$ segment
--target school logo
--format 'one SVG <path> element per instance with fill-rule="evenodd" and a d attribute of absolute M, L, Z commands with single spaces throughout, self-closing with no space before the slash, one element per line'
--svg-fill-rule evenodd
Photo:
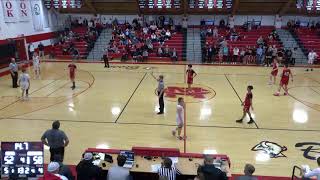
<path fill-rule="evenodd" d="M 296 143 L 295 146 L 296 148 L 300 148 L 301 151 L 303 151 L 303 156 L 307 159 L 312 160 L 316 160 L 320 155 L 320 143 L 314 142 L 299 142 L 301 143 Z"/>
<path fill-rule="evenodd" d="M 188 89 L 186 84 L 169 84 L 166 88 L 164 93 L 166 98 L 166 100 L 173 101 L 177 101 L 177 98 L 180 97 L 184 97 L 185 102 L 189 103 L 193 103 L 206 101 L 212 99 L 216 94 L 216 93 L 212 88 L 198 84 L 193 84 L 193 86 L 189 89 Z"/>
<path fill-rule="evenodd" d="M 36 15 L 40 15 L 40 8 L 39 4 L 35 4 L 33 8 L 35 16 Z"/>
<path fill-rule="evenodd" d="M 251 150 L 254 151 L 259 151 L 267 154 L 272 158 L 286 157 L 287 156 L 282 153 L 286 151 L 287 151 L 287 147 L 279 145 L 279 144 L 273 142 L 267 141 L 263 141 L 253 147 Z"/>
<path fill-rule="evenodd" d="M 110 68 L 116 69 L 120 69 L 133 70 L 139 69 L 139 66 L 118 66 L 114 65 L 116 66 L 110 66 Z"/>

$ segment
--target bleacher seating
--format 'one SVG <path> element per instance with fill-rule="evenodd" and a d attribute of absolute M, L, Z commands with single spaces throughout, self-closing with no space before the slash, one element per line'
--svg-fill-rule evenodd
<path fill-rule="evenodd" d="M 72 29 L 72 32 L 76 33 L 81 37 L 82 37 L 80 41 L 73 40 L 72 43 L 74 43 L 74 47 L 77 49 L 78 49 L 80 55 L 79 58 L 81 59 L 86 57 L 88 53 L 87 46 L 88 46 L 87 42 L 82 39 L 85 35 L 87 32 L 87 27 L 78 27 Z M 56 58 L 61 59 L 72 59 L 72 55 L 68 52 L 68 53 L 64 55 L 63 52 L 63 47 L 67 46 L 72 42 L 65 42 L 64 44 L 56 45 L 53 50 L 56 57 Z"/>
<path fill-rule="evenodd" d="M 182 60 L 183 44 L 183 34 L 181 33 L 172 33 L 171 39 L 170 40 L 166 40 L 163 46 L 161 47 L 165 48 L 167 44 L 171 51 L 175 47 L 178 55 L 178 61 Z M 148 61 L 172 62 L 171 58 L 169 57 L 161 57 L 157 56 L 157 50 L 160 45 L 158 42 L 154 42 L 153 45 L 153 52 L 150 52 L 148 57 Z M 112 59 L 120 59 L 122 55 L 122 52 L 121 52 L 124 47 L 124 45 L 119 45 L 118 48 L 120 52 L 118 53 L 109 53 L 109 55 L 111 58 Z M 129 55 L 129 59 L 132 59 L 131 55 L 130 57 Z M 150 36 L 150 35 L 151 34 L 147 35 Z"/>
<path fill-rule="evenodd" d="M 253 29 L 250 31 L 245 31 L 242 27 L 236 26 L 238 27 L 235 27 L 237 33 L 239 33 L 242 38 L 241 38 L 236 41 L 230 41 L 228 38 L 227 41 L 229 49 L 229 53 L 231 53 L 234 47 L 238 47 L 239 49 L 244 48 L 248 46 L 253 47 L 257 47 L 257 40 L 261 35 L 264 39 L 265 38 L 271 33 L 274 28 L 273 26 L 261 26 L 261 27 L 257 29 Z M 217 41 L 219 37 L 224 36 L 225 38 L 227 35 L 227 31 L 224 29 L 219 29 L 218 34 L 220 34 L 218 38 L 212 37 L 206 37 L 206 42 L 207 42 L 212 45 Z M 281 47 L 281 45 L 277 40 L 273 39 L 273 40 L 268 42 L 268 45 L 276 45 L 277 48 Z"/>
<path fill-rule="evenodd" d="M 297 35 L 302 44 L 307 51 L 308 52 L 312 50 L 314 50 L 319 56 L 320 54 L 320 36 L 317 34 L 319 33 L 317 30 L 308 28 L 300 28 L 302 27 L 295 29 L 295 32 Z M 318 60 L 319 62 L 319 58 L 318 56 Z"/>

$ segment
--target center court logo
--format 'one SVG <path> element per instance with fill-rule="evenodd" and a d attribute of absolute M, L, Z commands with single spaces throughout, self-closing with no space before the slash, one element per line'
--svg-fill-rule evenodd
<path fill-rule="evenodd" d="M 191 89 L 187 89 L 187 88 L 186 84 L 168 84 L 166 88 L 164 93 L 165 93 L 166 100 L 173 101 L 177 101 L 177 98 L 180 97 L 184 97 L 186 103 L 193 103 L 206 101 L 212 99 L 216 94 L 216 93 L 212 88 L 198 84 L 194 84 Z"/>

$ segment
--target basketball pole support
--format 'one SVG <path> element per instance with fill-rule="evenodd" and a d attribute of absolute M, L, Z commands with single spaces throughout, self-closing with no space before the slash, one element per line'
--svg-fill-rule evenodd
<path fill-rule="evenodd" d="M 185 106 L 184 109 L 184 139 L 183 137 L 184 143 L 184 153 L 186 153 L 186 138 L 187 140 L 186 131 L 186 108 L 187 110 L 186 105 L 187 104 L 185 101 L 184 106 Z M 183 71 L 184 78 L 184 82 L 186 86 L 186 73 L 185 75 L 186 68 L 184 68 L 184 73 Z M 186 101 L 186 98 L 187 86 L 184 92 L 184 98 Z"/>

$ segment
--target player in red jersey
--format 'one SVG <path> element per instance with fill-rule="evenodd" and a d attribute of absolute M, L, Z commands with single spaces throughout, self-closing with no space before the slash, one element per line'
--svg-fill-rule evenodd
<path fill-rule="evenodd" d="M 69 76 L 72 83 L 73 84 L 71 88 L 73 89 L 71 90 L 74 90 L 76 86 L 75 85 L 75 74 L 77 67 L 74 63 L 73 61 L 72 63 L 68 65 L 69 71 Z"/>
<path fill-rule="evenodd" d="M 254 121 L 251 115 L 250 110 L 250 106 L 253 111 L 253 103 L 252 105 L 253 93 L 252 95 L 253 86 L 249 85 L 247 88 L 247 92 L 244 102 L 242 103 L 243 109 L 243 115 L 241 119 L 235 121 L 238 123 L 242 123 L 243 122 L 243 118 L 245 118 L 246 114 L 248 114 L 250 119 L 251 120 L 247 123 L 249 124 L 254 123 Z"/>
<path fill-rule="evenodd" d="M 274 84 L 275 84 L 277 75 L 278 75 L 278 69 L 279 65 L 276 59 L 274 59 L 273 62 L 272 66 L 273 68 L 270 75 L 270 80 L 269 85 Z"/>
<path fill-rule="evenodd" d="M 287 86 L 291 75 L 291 80 L 293 83 L 293 76 L 290 69 L 289 69 L 287 64 L 285 64 L 283 71 L 281 75 L 281 79 L 280 84 L 278 90 L 274 95 L 277 96 L 279 96 L 281 88 L 283 88 L 285 92 L 284 91 L 284 95 L 288 95 L 288 90 Z"/>
<path fill-rule="evenodd" d="M 189 91 L 191 88 L 191 86 L 193 83 L 194 76 L 195 78 L 197 74 L 192 68 L 192 65 L 190 64 L 189 63 L 188 68 L 186 72 L 187 79 L 188 89 Z"/>

